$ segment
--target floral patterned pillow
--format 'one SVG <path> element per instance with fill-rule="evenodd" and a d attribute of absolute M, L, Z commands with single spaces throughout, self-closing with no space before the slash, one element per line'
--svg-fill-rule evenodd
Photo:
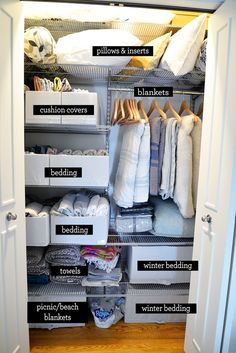
<path fill-rule="evenodd" d="M 46 28 L 42 27 L 30 27 L 25 31 L 24 38 L 24 51 L 28 58 L 34 63 L 47 64 L 56 63 L 56 56 L 55 51 L 56 43 L 50 32 Z"/>

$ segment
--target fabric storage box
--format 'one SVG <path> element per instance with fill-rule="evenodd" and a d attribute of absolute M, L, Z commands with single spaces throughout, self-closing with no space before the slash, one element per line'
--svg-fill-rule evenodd
<path fill-rule="evenodd" d="M 92 187 L 90 186 L 99 187 L 107 187 L 109 180 L 109 156 L 98 156 L 60 155 L 50 155 L 50 168 L 61 168 L 64 173 L 72 171 L 70 177 L 56 177 L 50 178 L 50 185 L 57 186 L 77 186 Z M 81 177 L 77 177 L 71 176 L 76 174 L 75 170 L 73 174 L 73 169 L 69 168 L 82 168 L 77 171 L 77 176 L 79 176 L 81 171 Z"/>
<path fill-rule="evenodd" d="M 38 302 L 44 304 L 49 304 L 52 302 L 56 303 L 71 302 L 71 303 L 78 302 L 83 303 L 87 306 L 86 290 L 81 286 L 76 285 L 72 284 L 60 284 L 51 282 L 46 285 L 38 285 L 28 284 L 28 303 L 34 302 Z M 85 326 L 86 321 L 82 322 L 76 323 L 66 323 L 68 322 L 60 323 L 61 322 L 53 323 L 48 322 L 42 323 L 29 323 L 30 328 L 45 328 L 49 329 L 67 327 L 74 327 Z M 57 313 L 54 314 L 57 315 Z"/>
<path fill-rule="evenodd" d="M 136 304 L 144 304 L 144 306 L 150 304 L 188 304 L 188 294 L 189 290 L 187 285 L 173 285 L 169 286 L 155 285 L 149 285 L 148 287 L 144 285 L 130 285 L 127 291 L 125 311 L 124 319 L 125 323 L 157 323 L 180 322 L 185 322 L 186 320 L 187 314 L 183 313 L 173 313 L 169 312 L 163 313 L 153 313 L 148 312 L 144 313 L 136 313 Z"/>
<path fill-rule="evenodd" d="M 50 109 L 51 112 L 57 108 L 52 106 L 61 106 L 61 92 L 55 92 L 33 91 L 26 91 L 25 95 L 25 119 L 26 123 L 35 124 L 61 124 L 61 116 L 60 111 L 57 115 L 47 114 Z M 34 106 L 38 105 L 42 106 L 40 109 L 42 112 L 42 114 L 37 114 L 38 112 L 37 110 L 34 115 L 34 109 L 39 109 Z"/>
<path fill-rule="evenodd" d="M 51 216 L 51 244 L 68 244 L 91 245 L 105 245 L 107 241 L 109 224 L 109 216 L 89 216 L 81 217 L 73 216 L 75 217 L 61 216 Z"/>
<path fill-rule="evenodd" d="M 45 178 L 45 168 L 50 166 L 49 165 L 49 155 L 47 154 L 25 154 L 25 184 L 28 185 L 49 185 L 49 178 Z"/>
<path fill-rule="evenodd" d="M 100 120 L 100 113 L 97 94 L 96 92 L 62 92 L 62 105 L 66 106 L 72 106 L 68 108 L 68 113 L 73 111 L 76 112 L 76 108 L 82 110 L 80 114 L 73 114 L 62 115 L 62 124 L 89 125 L 98 125 Z M 87 109 L 93 109 L 93 114 L 85 114 Z M 92 106 L 89 108 L 85 107 L 87 106 Z"/>
<path fill-rule="evenodd" d="M 157 283 L 169 285 L 172 283 L 190 283 L 190 271 L 177 271 L 173 270 L 163 271 L 156 271 L 150 267 L 146 270 L 142 271 L 138 270 L 138 261 L 146 261 L 148 266 L 149 261 L 192 261 L 192 246 L 131 246 L 128 250 L 128 257 L 127 270 L 129 278 L 130 283 Z"/>
<path fill-rule="evenodd" d="M 49 245 L 50 239 L 50 228 L 49 221 L 50 217 L 48 216 L 44 216 L 46 217 L 26 217 L 26 245 L 29 246 L 45 246 Z"/>

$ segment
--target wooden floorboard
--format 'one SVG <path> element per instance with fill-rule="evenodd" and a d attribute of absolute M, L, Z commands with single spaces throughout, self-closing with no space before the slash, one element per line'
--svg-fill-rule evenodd
<path fill-rule="evenodd" d="M 71 328 L 55 329 L 50 331 L 48 330 L 30 329 L 30 335 L 31 353 L 94 353 L 145 353 L 183 353 L 185 328 L 185 324 L 181 323 L 167 324 L 126 324 L 121 321 L 108 329 L 100 329 L 95 326 L 93 322 L 89 322 L 85 327 Z"/>

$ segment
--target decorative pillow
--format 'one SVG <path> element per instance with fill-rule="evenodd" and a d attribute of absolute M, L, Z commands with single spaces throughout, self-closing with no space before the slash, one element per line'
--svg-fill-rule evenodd
<path fill-rule="evenodd" d="M 127 65 L 131 58 L 131 56 L 92 56 L 92 46 L 99 46 L 103 47 L 110 46 L 138 46 L 143 43 L 135 36 L 128 31 L 117 29 L 96 29 L 94 30 L 88 30 L 68 35 L 59 39 L 56 48 L 57 58 L 58 64 L 70 64 L 93 65 L 118 66 L 123 66 Z"/>
<path fill-rule="evenodd" d="M 147 70 L 155 68 L 159 63 L 159 61 L 165 50 L 170 40 L 170 39 L 172 32 L 170 32 L 166 34 L 157 38 L 146 44 L 143 46 L 153 46 L 153 51 L 154 55 L 152 56 L 133 56 L 131 60 L 128 65 L 128 66 L 135 67 L 143 68 L 143 69 Z"/>
<path fill-rule="evenodd" d="M 56 57 L 55 50 L 56 44 L 50 32 L 46 28 L 42 27 L 30 27 L 25 31 L 24 38 L 24 52 L 32 62 L 37 63 L 43 64 L 56 63 Z"/>
<path fill-rule="evenodd" d="M 177 76 L 183 75 L 193 70 L 195 63 L 201 47 L 201 45 L 204 39 L 206 26 L 206 20 L 207 16 L 206 14 L 202 14 L 186 25 L 173 35 L 160 63 L 160 67 L 167 70 L 171 71 Z"/>
<path fill-rule="evenodd" d="M 207 39 L 205 39 L 202 44 L 201 49 L 196 62 L 195 66 L 198 70 L 199 69 L 203 72 L 205 72 L 206 68 L 206 55 L 207 43 Z"/>

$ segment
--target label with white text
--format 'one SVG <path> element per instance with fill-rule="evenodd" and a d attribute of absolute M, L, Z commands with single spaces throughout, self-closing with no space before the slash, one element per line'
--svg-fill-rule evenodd
<path fill-rule="evenodd" d="M 74 168 L 70 168 L 52 167 L 45 167 L 44 177 L 57 178 L 81 178 L 82 176 L 82 168 L 80 167 Z"/>
<path fill-rule="evenodd" d="M 137 97 L 173 97 L 173 87 L 151 87 L 145 86 L 143 87 L 134 87 L 134 96 Z"/>
<path fill-rule="evenodd" d="M 95 56 L 153 56 L 153 46 L 147 46 L 143 47 L 137 46 L 93 46 L 92 49 L 92 55 Z"/>
<path fill-rule="evenodd" d="M 33 105 L 33 115 L 94 115 L 94 105 Z"/>
<path fill-rule="evenodd" d="M 88 306 L 87 302 L 28 302 L 28 323 L 86 323 L 88 320 Z"/>
<path fill-rule="evenodd" d="M 50 269 L 50 274 L 54 276 L 87 276 L 88 274 L 88 266 L 84 265 L 85 266 L 51 266 Z"/>
<path fill-rule="evenodd" d="M 137 304 L 136 305 L 136 314 L 164 314 L 168 313 L 175 314 L 181 314 L 179 313 L 186 314 L 196 314 L 197 312 L 197 305 L 192 303 L 191 304 L 177 303 L 139 303 Z"/>
<path fill-rule="evenodd" d="M 177 261 L 179 260 L 173 261 L 152 261 L 146 260 L 148 261 L 137 261 L 137 270 L 140 271 L 198 271 L 198 261 Z"/>
<path fill-rule="evenodd" d="M 93 225 L 84 225 L 86 224 L 80 225 L 72 225 L 66 224 L 68 225 L 56 225 L 56 235 L 67 235 L 65 234 L 74 235 L 93 235 Z"/>

